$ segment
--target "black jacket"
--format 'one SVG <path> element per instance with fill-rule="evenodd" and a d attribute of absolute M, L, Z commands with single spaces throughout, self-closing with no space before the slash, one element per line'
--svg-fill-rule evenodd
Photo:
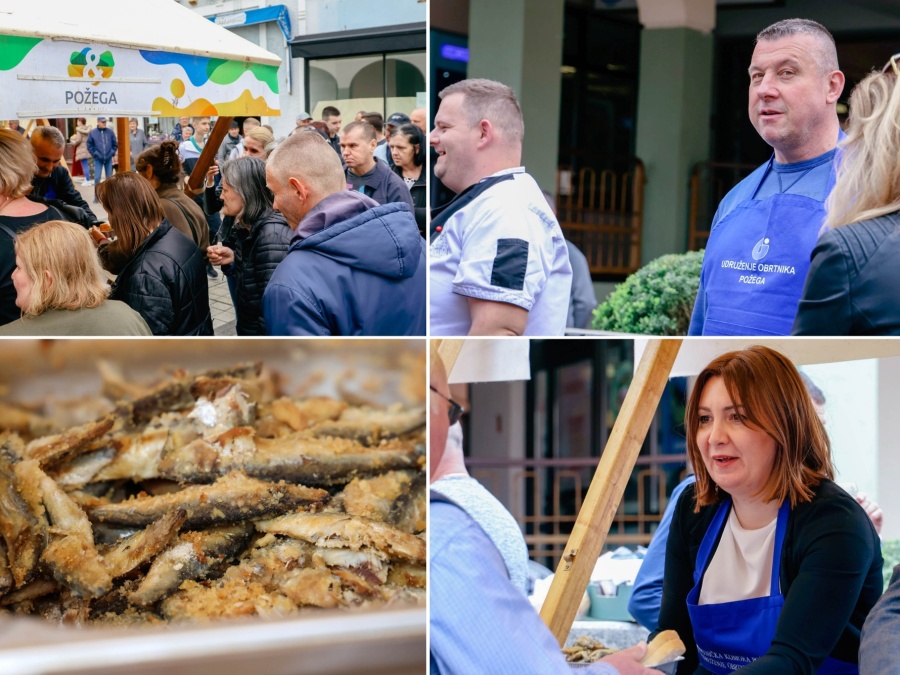
<path fill-rule="evenodd" d="M 214 335 L 209 305 L 206 269 L 206 252 L 198 249 L 194 242 L 163 220 L 159 227 L 151 233 L 120 272 L 113 286 L 110 297 L 127 303 L 144 318 L 154 335 Z"/>
<path fill-rule="evenodd" d="M 828 655 L 850 663 L 857 663 L 861 628 L 867 615 L 881 594 L 883 585 L 880 541 L 866 513 L 848 493 L 827 479 L 817 489 L 811 502 L 800 504 L 790 510 L 779 572 L 780 585 L 785 599 L 772 646 L 764 656 L 740 669 L 742 674 L 813 674 Z M 693 573 L 700 544 L 719 505 L 703 506 L 698 514 L 693 512 L 695 485 L 688 485 L 676 505 L 668 538 L 659 630 L 675 629 L 686 645 L 685 660 L 680 663 L 677 673 L 707 673 L 705 669 L 698 670 L 698 655 L 686 603 L 687 594 L 693 586 Z"/>
<path fill-rule="evenodd" d="M 57 207 L 71 206 L 84 211 L 89 220 L 85 220 L 82 215 L 73 210 L 68 214 L 70 220 L 88 227 L 100 222 L 74 185 L 68 172 L 63 166 L 57 166 L 46 179 L 38 176 L 33 177 L 31 183 L 33 187 L 30 196 L 40 197 L 47 203 Z M 58 199 L 59 204 L 53 202 Z"/>
<path fill-rule="evenodd" d="M 263 294 L 269 281 L 277 266 L 286 257 L 293 232 L 280 213 L 272 211 L 262 217 L 249 231 L 236 226 L 225 245 L 235 252 L 235 262 L 231 265 L 222 268 L 225 274 L 235 279 L 236 331 L 238 335 L 266 335 L 262 306 Z"/>
<path fill-rule="evenodd" d="M 414 206 L 414 214 L 417 225 L 424 238 L 426 223 L 426 194 L 427 190 L 426 181 L 427 167 L 423 166 L 419 177 L 410 189 L 410 193 Z M 398 175 L 403 181 L 402 169 L 396 165 L 392 167 L 392 171 Z"/>
<path fill-rule="evenodd" d="M 793 335 L 900 335 L 900 277 L 897 273 L 897 261 L 900 254 L 900 211 L 877 218 L 850 224 L 829 231 L 822 235 L 812 253 L 810 267 L 792 331 Z"/>

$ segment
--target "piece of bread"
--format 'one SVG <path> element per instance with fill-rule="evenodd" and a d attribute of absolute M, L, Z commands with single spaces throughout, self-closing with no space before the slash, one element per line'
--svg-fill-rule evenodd
<path fill-rule="evenodd" d="M 642 665 L 651 668 L 658 665 L 670 662 L 681 656 L 685 653 L 685 646 L 675 630 L 667 630 L 660 633 L 650 642 L 646 655 L 641 661 Z"/>

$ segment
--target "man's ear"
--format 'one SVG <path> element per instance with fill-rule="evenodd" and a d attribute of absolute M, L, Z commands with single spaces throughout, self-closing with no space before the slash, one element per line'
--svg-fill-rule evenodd
<path fill-rule="evenodd" d="M 826 100 L 829 104 L 837 102 L 843 90 L 845 83 L 845 75 L 840 71 L 833 71 L 829 76 L 829 88 L 826 96 Z"/>
<path fill-rule="evenodd" d="M 495 134 L 492 123 L 486 119 L 482 119 L 478 125 L 480 137 L 479 142 L 477 147 L 480 149 L 492 143 L 495 139 Z"/>
<path fill-rule="evenodd" d="M 295 177 L 289 177 L 288 183 L 297 196 L 301 203 L 305 203 L 308 201 L 310 192 L 309 187 L 305 182 Z"/>

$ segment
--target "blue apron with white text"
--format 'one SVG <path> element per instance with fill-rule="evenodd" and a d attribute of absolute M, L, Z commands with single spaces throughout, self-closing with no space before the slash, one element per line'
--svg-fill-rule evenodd
<path fill-rule="evenodd" d="M 710 235 L 704 257 L 704 288 L 708 299 L 703 335 L 790 335 L 810 263 L 811 256 L 826 214 L 824 203 L 803 195 L 791 194 L 776 194 L 761 200 L 749 199 L 741 203 L 718 223 Z M 825 193 L 830 193 L 836 179 L 833 161 Z M 771 161 L 753 191 L 754 197 L 772 166 Z"/>
<path fill-rule="evenodd" d="M 732 504 L 730 499 L 720 505 L 706 533 L 699 549 L 693 577 L 695 585 L 687 596 L 687 604 L 701 665 L 714 675 L 725 675 L 750 664 L 770 649 L 784 601 L 779 582 L 779 569 L 791 503 L 787 499 L 780 508 L 777 517 L 769 596 L 716 604 L 698 604 L 703 574 L 714 551 L 715 543 L 727 520 Z M 818 669 L 816 675 L 859 675 L 858 665 L 836 660 L 828 657 Z"/>

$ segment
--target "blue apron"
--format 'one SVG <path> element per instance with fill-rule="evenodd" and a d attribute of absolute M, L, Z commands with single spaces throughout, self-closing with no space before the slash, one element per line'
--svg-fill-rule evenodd
<path fill-rule="evenodd" d="M 826 214 L 824 203 L 803 195 L 789 194 L 776 194 L 761 200 L 749 199 L 741 203 L 718 223 L 711 234 L 704 256 L 704 271 L 708 272 L 703 280 L 707 298 L 707 307 L 703 335 L 790 335 L 810 263 L 810 258 Z M 833 160 L 825 194 L 829 194 L 835 183 L 835 170 Z M 772 159 L 753 191 L 755 195 L 772 166 Z"/>
<path fill-rule="evenodd" d="M 698 605 L 702 576 L 713 553 L 714 545 L 727 520 L 732 504 L 730 499 L 720 505 L 701 543 L 693 576 L 695 585 L 687 596 L 687 604 L 701 665 L 714 675 L 725 675 L 749 664 L 766 653 L 770 649 L 784 601 L 779 582 L 779 570 L 790 507 L 789 501 L 785 501 L 780 508 L 777 517 L 769 596 L 716 604 Z M 817 675 L 859 675 L 858 665 L 829 658 L 817 669 Z"/>

